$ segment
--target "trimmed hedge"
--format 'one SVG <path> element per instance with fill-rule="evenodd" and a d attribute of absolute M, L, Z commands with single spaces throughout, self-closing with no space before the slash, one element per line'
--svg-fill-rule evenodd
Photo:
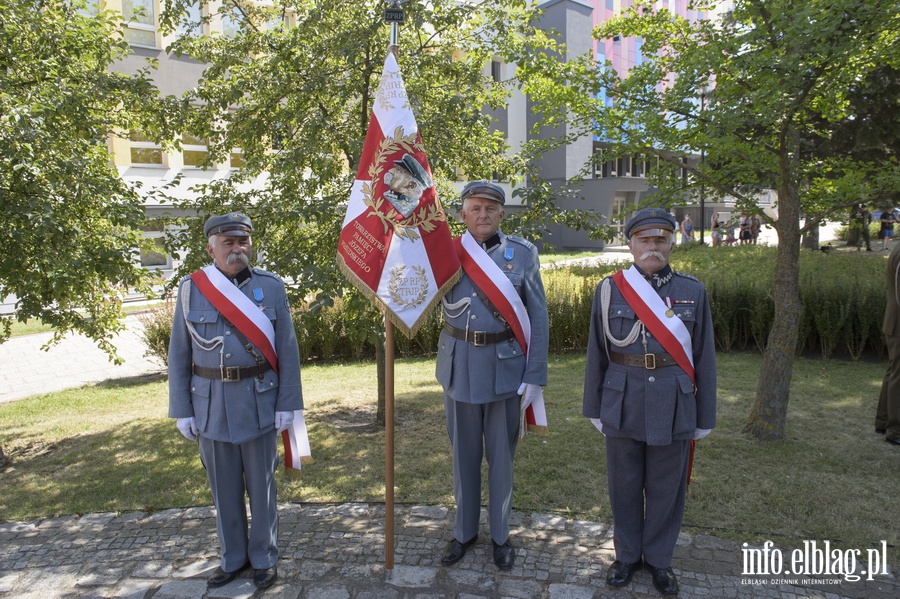
<path fill-rule="evenodd" d="M 885 261 L 881 255 L 851 252 L 816 252 L 803 250 L 801 254 L 800 297 L 802 308 L 798 354 L 816 354 L 822 357 L 846 357 L 856 360 L 863 356 L 882 357 L 885 349 L 881 326 L 885 303 Z M 776 248 L 765 246 L 747 246 L 712 248 L 696 244 L 676 247 L 671 260 L 674 269 L 693 275 L 705 284 L 710 298 L 717 346 L 722 351 L 764 350 L 774 316 L 772 290 Z M 596 286 L 606 276 L 628 264 L 629 255 L 623 254 L 623 263 L 590 267 L 577 266 L 544 270 L 542 275 L 547 294 L 550 328 L 550 352 L 555 353 L 584 351 L 587 344 L 591 306 Z M 296 311 L 294 319 L 302 357 L 306 360 L 337 361 L 367 359 L 374 356 L 374 347 L 369 343 L 350 342 L 338 303 L 334 308 L 312 312 L 302 309 Z M 397 357 L 431 356 L 436 348 L 441 325 L 438 310 L 411 340 L 399 333 L 395 336 Z M 171 312 L 160 310 L 152 355 L 166 345 L 158 336 L 167 334 L 171 324 Z M 145 319 L 145 327 L 152 327 L 151 319 Z"/>

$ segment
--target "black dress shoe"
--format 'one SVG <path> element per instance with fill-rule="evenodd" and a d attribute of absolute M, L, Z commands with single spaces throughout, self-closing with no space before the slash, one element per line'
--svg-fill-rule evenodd
<path fill-rule="evenodd" d="M 895 445 L 900 445 L 900 439 L 887 438 L 884 440 L 888 443 Z"/>
<path fill-rule="evenodd" d="M 634 563 L 625 563 L 616 559 L 607 571 L 607 576 L 606 581 L 608 586 L 619 587 L 623 587 L 629 584 L 635 572 L 640 568 L 641 564 L 640 560 Z"/>
<path fill-rule="evenodd" d="M 264 589 L 273 585 L 277 578 L 277 568 L 273 566 L 273 567 L 265 569 L 254 569 L 253 577 L 254 583 L 257 588 Z"/>
<path fill-rule="evenodd" d="M 647 563 L 647 569 L 651 572 L 653 585 L 661 594 L 669 596 L 678 594 L 679 590 L 677 579 L 671 567 L 667 568 L 656 568 Z"/>
<path fill-rule="evenodd" d="M 874 430 L 875 434 L 878 434 L 883 435 L 886 433 L 886 429 L 882 428 L 877 428 L 877 426 Z"/>
<path fill-rule="evenodd" d="M 221 566 L 217 566 L 212 576 L 207 580 L 207 586 L 211 588 L 221 587 L 229 583 L 235 579 L 241 571 L 245 570 L 249 565 L 249 561 L 235 571 L 227 572 L 222 569 Z"/>
<path fill-rule="evenodd" d="M 513 566 L 515 559 L 515 550 L 507 540 L 504 544 L 500 545 L 493 541 L 493 558 L 496 566 L 502 570 L 510 570 Z"/>
<path fill-rule="evenodd" d="M 477 540 L 477 535 L 467 542 L 461 542 L 453 538 L 447 545 L 442 556 L 441 561 L 442 565 L 451 565 L 461 560 L 464 556 L 468 548 L 472 546 Z"/>

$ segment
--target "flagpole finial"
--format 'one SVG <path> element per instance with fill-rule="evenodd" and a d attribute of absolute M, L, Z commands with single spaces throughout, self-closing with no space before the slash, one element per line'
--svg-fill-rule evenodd
<path fill-rule="evenodd" d="M 389 50 L 396 54 L 399 47 L 399 25 L 404 22 L 405 16 L 404 12 L 401 6 L 404 0 L 387 0 L 389 7 L 385 9 L 385 22 L 389 23 L 391 27 L 390 34 L 390 43 Z"/>

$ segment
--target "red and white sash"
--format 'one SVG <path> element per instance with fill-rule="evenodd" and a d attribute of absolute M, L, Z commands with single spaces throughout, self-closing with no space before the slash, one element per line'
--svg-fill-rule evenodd
<path fill-rule="evenodd" d="M 526 355 L 526 365 L 531 337 L 531 328 L 530 319 L 524 304 L 515 289 L 514 285 L 471 234 L 467 231 L 461 236 L 453 240 L 463 269 L 476 285 L 497 309 L 510 328 Z M 547 421 L 545 405 L 541 396 L 526 409 L 525 419 L 528 429 L 546 431 Z"/>
<path fill-rule="evenodd" d="M 212 264 L 191 274 L 190 278 L 207 300 L 257 348 L 269 362 L 274 372 L 278 374 L 278 361 L 275 346 L 275 332 L 272 323 L 262 310 L 245 295 Z M 292 425 L 281 433 L 285 456 L 284 465 L 287 470 L 300 470 L 303 461 L 308 461 L 311 453 L 305 421 L 302 410 L 295 410 Z"/>
<path fill-rule="evenodd" d="M 659 295 L 637 270 L 633 266 L 626 270 L 621 270 L 613 275 L 613 280 L 626 301 L 635 312 L 644 325 L 693 381 L 694 377 L 693 355 L 690 335 L 684 323 L 673 315 L 667 316 L 668 308 Z"/>
<path fill-rule="evenodd" d="M 191 274 L 190 277 L 199 290 L 222 315 L 245 335 L 269 362 L 275 372 L 278 373 L 278 364 L 274 341 L 274 328 L 268 317 L 245 295 L 212 264 Z"/>

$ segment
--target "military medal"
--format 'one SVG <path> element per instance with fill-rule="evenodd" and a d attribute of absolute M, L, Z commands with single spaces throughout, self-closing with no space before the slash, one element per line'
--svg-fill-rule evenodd
<path fill-rule="evenodd" d="M 264 294 L 262 288 L 254 288 L 253 293 L 254 299 L 261 310 L 264 310 L 264 307 L 262 303 L 264 298 Z"/>
<path fill-rule="evenodd" d="M 665 301 L 668 308 L 665 313 L 666 316 L 670 318 L 674 316 L 675 314 L 673 309 L 672 308 L 672 304 L 671 299 L 667 297 Z"/>
<path fill-rule="evenodd" d="M 508 246 L 505 250 L 504 257 L 507 262 L 505 266 L 506 270 L 511 271 L 514 269 L 514 266 L 511 261 L 512 261 L 514 254 L 514 248 Z"/>

